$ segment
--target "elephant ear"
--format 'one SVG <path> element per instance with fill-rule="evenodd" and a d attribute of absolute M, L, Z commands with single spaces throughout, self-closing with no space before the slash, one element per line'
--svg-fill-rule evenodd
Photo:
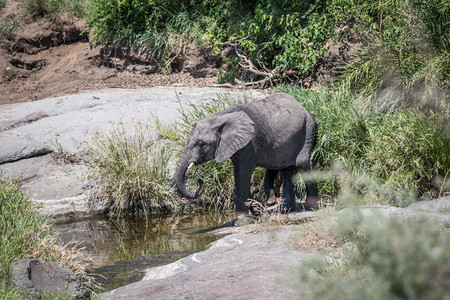
<path fill-rule="evenodd" d="M 225 119 L 220 130 L 220 136 L 216 150 L 215 157 L 217 162 L 220 163 L 226 160 L 236 153 L 239 150 L 246 146 L 251 140 L 254 134 L 255 124 L 245 112 L 240 111 L 220 116 Z"/>

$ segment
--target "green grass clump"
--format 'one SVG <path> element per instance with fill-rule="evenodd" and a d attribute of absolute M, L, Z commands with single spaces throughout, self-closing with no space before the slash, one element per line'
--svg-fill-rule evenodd
<path fill-rule="evenodd" d="M 107 199 L 113 214 L 123 214 L 146 215 L 150 213 L 175 211 L 177 204 L 173 198 L 168 168 L 172 153 L 167 145 L 158 145 L 154 140 L 149 140 L 144 129 L 137 128 L 134 134 L 128 134 L 122 126 L 113 130 L 110 135 L 99 134 L 94 137 L 92 142 L 88 145 L 88 149 L 83 158 L 93 167 L 88 177 L 94 181 L 96 185 L 95 197 Z"/>
<path fill-rule="evenodd" d="M 383 184 L 388 184 L 395 190 L 413 189 L 420 195 L 431 194 L 432 198 L 445 194 L 440 186 L 434 185 L 436 179 L 447 177 L 450 171 L 450 159 L 447 152 L 450 147 L 450 139 L 447 125 L 449 114 L 448 107 L 437 113 L 419 106 L 409 106 L 399 103 L 388 111 L 382 111 L 365 98 L 354 96 L 346 85 L 336 87 L 322 88 L 316 91 L 294 88 L 282 88 L 281 90 L 290 93 L 300 101 L 315 117 L 319 127 L 318 142 L 312 154 L 313 162 L 323 171 L 333 171 L 336 161 L 357 177 L 364 176 Z M 335 180 L 326 180 L 321 182 L 320 187 L 322 193 L 338 195 L 340 183 Z"/>
<path fill-rule="evenodd" d="M 89 4 L 89 0 L 20 0 L 22 7 L 26 14 L 33 15 L 35 14 L 45 16 L 54 16 L 59 14 L 66 13 L 72 16 L 79 17 L 84 17 L 88 9 Z"/>
<path fill-rule="evenodd" d="M 448 289 L 450 282 L 450 254 L 447 250 L 450 246 L 450 232 L 445 229 L 440 229 L 430 220 L 413 218 L 402 221 L 394 218 L 379 217 L 375 219 L 366 218 L 344 223 L 335 227 L 333 231 L 335 236 L 343 242 L 351 245 L 341 256 L 339 262 L 317 266 L 317 274 L 309 276 L 311 291 L 309 295 L 309 299 L 328 299 L 332 298 L 345 299 L 444 299 L 448 298 Z"/>

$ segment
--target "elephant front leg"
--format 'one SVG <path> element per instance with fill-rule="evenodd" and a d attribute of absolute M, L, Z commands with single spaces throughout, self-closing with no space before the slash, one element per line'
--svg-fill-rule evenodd
<path fill-rule="evenodd" d="M 234 166 L 235 191 L 235 209 L 237 214 L 248 214 L 248 207 L 244 204 L 250 196 L 250 185 L 251 177 L 255 168 L 255 164 L 250 160 L 240 159 L 238 160 L 233 160 Z"/>
<path fill-rule="evenodd" d="M 284 203 L 284 207 L 286 211 L 295 211 L 295 186 L 293 182 L 293 178 L 295 174 L 296 170 L 294 167 L 291 167 L 281 170 L 282 180 L 282 196 Z"/>

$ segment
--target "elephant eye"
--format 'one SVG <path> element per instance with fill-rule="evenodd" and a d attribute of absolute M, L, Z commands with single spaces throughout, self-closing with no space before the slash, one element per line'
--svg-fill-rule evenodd
<path fill-rule="evenodd" d="M 203 141 L 197 141 L 196 144 L 197 147 L 203 147 L 207 144 Z"/>

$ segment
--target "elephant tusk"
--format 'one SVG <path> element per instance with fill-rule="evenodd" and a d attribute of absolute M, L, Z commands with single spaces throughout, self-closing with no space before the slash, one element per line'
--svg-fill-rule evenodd
<path fill-rule="evenodd" d="M 193 165 L 194 167 L 194 163 L 192 162 L 191 162 L 188 167 L 187 169 L 187 173 L 192 167 Z"/>

